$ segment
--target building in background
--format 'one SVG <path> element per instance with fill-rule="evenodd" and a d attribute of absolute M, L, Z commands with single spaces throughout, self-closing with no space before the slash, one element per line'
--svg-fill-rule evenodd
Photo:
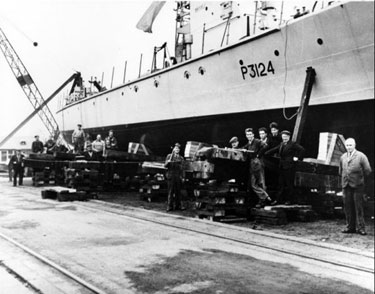
<path fill-rule="evenodd" d="M 8 172 L 8 166 L 9 160 L 16 150 L 21 150 L 21 153 L 27 156 L 31 153 L 31 147 L 33 140 L 34 142 L 34 137 L 32 136 L 23 136 L 21 137 L 17 136 L 11 138 L 1 146 L 0 147 L 0 172 Z"/>

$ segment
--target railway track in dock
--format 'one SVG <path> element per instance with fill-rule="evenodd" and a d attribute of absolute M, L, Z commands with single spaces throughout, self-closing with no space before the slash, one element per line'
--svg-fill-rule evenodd
<path fill-rule="evenodd" d="M 91 283 L 83 279 L 74 273 L 35 251 L 29 247 L 17 241 L 4 233 L 0 232 L 0 241 L 8 243 L 5 251 L 3 243 L 1 247 L 5 252 L 2 252 L 0 259 L 0 268 L 4 269 L 30 291 L 30 293 L 47 294 L 52 293 L 56 294 L 63 293 L 71 293 L 72 289 L 74 293 L 89 294 L 105 294 L 106 292 L 100 289 Z M 42 277 L 43 275 L 51 279 L 52 275 L 54 280 L 58 282 L 56 287 L 53 286 Z M 32 273 L 33 270 L 38 272 L 38 274 Z M 16 293 L 14 288 L 12 292 Z M 19 250 L 15 254 L 15 250 Z M 6 259 L 4 255 L 8 255 Z M 6 293 L 1 291 L 0 291 L 0 293 Z M 21 249 L 22 253 L 19 252 Z"/>
<path fill-rule="evenodd" d="M 199 234 L 210 237 L 237 243 L 247 246 L 253 246 L 285 254 L 336 266 L 341 268 L 355 270 L 360 272 L 374 274 L 374 255 L 369 253 L 340 246 L 329 245 L 300 238 L 264 232 L 250 229 L 235 227 L 235 226 L 179 216 L 141 209 L 125 207 L 115 204 L 111 204 L 101 201 L 96 200 L 83 203 L 79 203 L 78 205 L 88 209 L 104 212 L 155 224 L 165 226 L 170 228 Z M 236 232 L 230 236 L 227 231 L 223 233 L 220 228 L 228 229 L 229 227 Z M 281 243 L 288 243 L 286 246 Z M 190 222 L 193 221 L 193 226 Z M 237 234 L 241 232 L 244 234 Z M 294 248 L 289 249 L 285 247 Z"/>
<path fill-rule="evenodd" d="M 374 290 L 374 257 L 372 252 L 366 251 L 253 229 L 139 208 L 130 207 L 97 200 L 92 200 L 85 202 L 60 202 L 40 198 L 40 188 L 31 187 L 11 188 L 0 188 L 5 197 L 0 213 L 2 222 L 0 226 L 0 244 L 6 242 L 22 251 L 29 256 L 61 275 L 81 289 L 79 293 L 138 293 L 134 286 L 134 282 L 127 273 L 139 271 L 138 267 L 145 268 L 164 262 L 170 257 L 176 257 L 182 252 L 203 252 L 211 249 L 220 261 L 224 254 L 233 254 L 230 258 L 245 258 L 239 270 L 254 274 L 249 268 L 262 263 L 271 274 L 274 267 L 288 268 L 293 273 L 297 271 L 308 275 L 309 279 L 318 277 L 352 284 L 349 289 L 363 288 L 359 293 L 368 293 Z M 22 278 L 34 285 L 36 289 L 42 289 L 39 293 L 56 293 L 50 291 L 45 291 L 12 265 L 9 258 L 3 260 L 0 253 L 0 260 Z M 77 293 L 73 291 L 62 291 L 57 293 Z M 177 251 L 169 252 L 170 245 Z M 200 266 L 191 269 L 195 272 Z M 269 261 L 273 265 L 264 265 Z"/>

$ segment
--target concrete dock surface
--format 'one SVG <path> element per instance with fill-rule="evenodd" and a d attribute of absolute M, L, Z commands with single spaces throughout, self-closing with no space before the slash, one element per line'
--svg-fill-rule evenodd
<path fill-rule="evenodd" d="M 99 201 L 77 202 L 61 202 L 41 199 L 41 188 L 26 186 L 14 187 L 4 179 L 0 178 L 0 233 L 8 239 L 0 238 L 0 259 L 16 272 L 22 270 L 9 260 L 34 259 L 20 249 L 8 248 L 20 244 L 99 289 L 104 293 L 374 293 L 374 258 L 372 253 L 336 245 L 329 245 L 294 237 L 290 237 L 196 219 L 103 203 Z M 54 270 L 52 274 L 43 274 L 47 284 L 60 285 L 57 293 L 91 293 L 66 277 L 60 277 Z M 41 293 L 50 293 L 47 287 L 39 286 Z M 30 264 L 42 263 L 35 258 Z M 34 273 L 42 272 L 42 268 L 35 268 Z"/>

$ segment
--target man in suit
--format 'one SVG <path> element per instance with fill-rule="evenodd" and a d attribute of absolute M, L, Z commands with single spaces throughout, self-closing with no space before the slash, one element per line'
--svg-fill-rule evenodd
<path fill-rule="evenodd" d="M 248 139 L 248 143 L 241 148 L 250 151 L 250 174 L 248 184 L 248 188 L 250 191 L 250 186 L 258 198 L 258 202 L 257 207 L 261 207 L 265 205 L 268 201 L 269 203 L 273 202 L 266 191 L 264 173 L 264 168 L 263 163 L 261 159 L 266 149 L 267 145 L 260 140 L 255 138 L 254 131 L 252 128 L 247 128 L 245 131 L 246 138 Z"/>
<path fill-rule="evenodd" d="M 39 135 L 36 135 L 34 136 L 35 140 L 32 144 L 32 152 L 35 153 L 39 154 L 43 153 L 44 149 L 43 143 L 39 140 Z"/>
<path fill-rule="evenodd" d="M 347 227 L 341 233 L 355 233 L 357 227 L 357 232 L 361 235 L 366 235 L 363 208 L 363 202 L 365 179 L 371 172 L 371 168 L 367 156 L 363 153 L 357 150 L 356 149 L 356 141 L 352 138 L 348 138 L 345 142 L 347 152 L 341 156 L 340 161 L 339 170 L 342 180 L 342 184 L 344 199 L 344 204 Z"/>
<path fill-rule="evenodd" d="M 297 143 L 290 140 L 291 133 L 286 130 L 281 132 L 282 143 L 275 147 L 270 149 L 264 153 L 267 155 L 270 155 L 276 153 L 280 156 L 279 173 L 279 188 L 276 201 L 280 203 L 286 202 L 285 203 L 287 206 L 293 202 L 294 192 L 295 163 L 295 162 L 303 159 L 304 148 Z"/>
<path fill-rule="evenodd" d="M 173 149 L 171 154 L 168 154 L 166 158 L 165 165 L 168 169 L 166 176 L 168 183 L 168 199 L 167 212 L 173 210 L 173 209 L 178 210 L 182 209 L 181 197 L 182 177 L 182 165 L 184 161 L 183 157 L 179 155 L 180 149 L 180 143 L 176 143 Z"/>
<path fill-rule="evenodd" d="M 17 177 L 19 177 L 19 185 L 22 185 L 23 183 L 24 163 L 24 155 L 22 155 L 20 150 L 17 150 L 15 155 L 12 156 L 11 159 L 13 171 L 13 186 L 16 186 L 17 184 Z"/>

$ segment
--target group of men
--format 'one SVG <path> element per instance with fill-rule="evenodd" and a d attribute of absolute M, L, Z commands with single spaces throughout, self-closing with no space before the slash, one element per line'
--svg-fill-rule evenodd
<path fill-rule="evenodd" d="M 66 147 L 62 144 L 61 140 L 56 140 L 55 141 L 54 136 L 51 135 L 44 145 L 41 141 L 40 142 L 39 135 L 34 135 L 35 140 L 32 144 L 31 151 L 36 154 L 40 154 L 44 153 L 48 154 L 52 154 L 55 152 L 64 152 L 68 151 L 67 147 Z"/>
<path fill-rule="evenodd" d="M 243 149 L 250 151 L 249 173 L 248 190 L 252 189 L 257 196 L 259 200 L 257 207 L 262 207 L 267 204 L 274 205 L 281 203 L 288 205 L 295 201 L 294 196 L 294 188 L 295 162 L 303 159 L 304 149 L 301 145 L 291 140 L 291 134 L 287 129 L 279 133 L 278 124 L 273 121 L 270 125 L 271 134 L 268 135 L 267 129 L 263 127 L 258 129 L 259 139 L 255 138 L 255 134 L 254 129 L 250 128 L 245 129 L 245 133 L 248 143 L 241 148 L 239 146 L 239 141 L 237 137 L 231 138 L 229 142 L 233 149 Z M 356 149 L 356 141 L 352 138 L 348 138 L 345 143 L 347 152 L 341 156 L 339 170 L 342 182 L 344 205 L 347 227 L 341 232 L 346 234 L 355 233 L 366 236 L 363 207 L 364 197 L 365 178 L 371 174 L 371 168 L 367 156 Z M 166 175 L 168 182 L 168 192 L 167 211 L 183 209 L 181 202 L 182 170 L 183 157 L 179 155 L 181 144 L 176 143 L 171 153 L 166 156 L 165 166 L 168 170 Z M 273 201 L 269 195 L 265 184 L 264 165 L 264 161 L 268 157 L 276 154 L 279 160 L 278 190 Z"/>
<path fill-rule="evenodd" d="M 76 130 L 72 134 L 72 142 L 74 145 L 74 152 L 79 154 L 83 154 L 86 160 L 91 161 L 100 161 L 104 159 L 106 155 L 106 150 L 118 150 L 118 145 L 117 140 L 114 136 L 113 130 L 109 130 L 108 136 L 103 141 L 100 134 L 97 135 L 95 140 L 91 141 L 91 136 L 84 131 L 81 124 L 78 124 Z"/>
<path fill-rule="evenodd" d="M 255 137 L 255 132 L 253 128 L 245 128 L 245 135 L 248 141 L 243 147 L 239 147 L 239 139 L 235 136 L 228 141 L 233 149 L 244 149 L 250 152 L 248 190 L 252 189 L 259 199 L 257 207 L 262 207 L 267 204 L 274 205 L 280 203 L 289 204 L 295 201 L 294 194 L 295 161 L 303 160 L 304 148 L 296 142 L 291 141 L 291 133 L 287 130 L 280 132 L 277 123 L 273 122 L 269 125 L 272 134 L 268 135 L 267 128 L 258 128 L 259 139 Z M 347 226 L 343 233 L 358 233 L 366 236 L 363 208 L 365 179 L 372 171 L 367 156 L 356 149 L 356 141 L 352 138 L 348 138 L 345 143 L 347 152 L 341 156 L 339 170 L 342 180 L 344 204 Z M 99 133 L 92 143 L 89 135 L 85 135 L 82 125 L 78 123 L 78 128 L 72 133 L 72 141 L 76 152 L 84 155 L 86 160 L 102 160 L 108 150 L 114 150 L 118 148 L 116 139 L 112 129 L 103 142 Z M 181 146 L 177 142 L 171 153 L 166 156 L 165 166 L 168 170 L 166 176 L 168 183 L 168 200 L 167 211 L 183 209 L 181 202 L 182 172 L 182 165 L 184 158 L 179 154 Z M 278 189 L 275 199 L 271 199 L 267 191 L 264 169 L 267 158 L 276 154 L 279 159 Z M 13 185 L 16 186 L 18 177 L 18 184 L 22 186 L 24 169 L 24 156 L 18 149 L 10 160 L 9 165 L 13 175 Z M 55 142 L 52 136 L 44 145 L 37 134 L 31 148 L 33 153 L 53 153 L 64 145 Z"/>
<path fill-rule="evenodd" d="M 240 148 L 238 137 L 233 137 L 229 141 L 233 149 L 244 149 L 250 152 L 248 190 L 253 190 L 258 198 L 258 202 L 257 207 L 262 207 L 268 204 L 274 205 L 281 203 L 288 205 L 295 201 L 293 194 L 295 167 L 295 161 L 303 160 L 304 148 L 296 142 L 291 141 L 291 134 L 287 129 L 279 133 L 278 123 L 272 122 L 270 125 L 271 134 L 269 136 L 267 128 L 263 127 L 258 129 L 259 139 L 255 138 L 255 132 L 253 128 L 249 128 L 245 129 L 245 134 L 248 141 L 247 144 Z M 274 200 L 272 199 L 267 192 L 265 177 L 265 161 L 275 153 L 280 159 L 278 178 L 278 191 Z"/>

